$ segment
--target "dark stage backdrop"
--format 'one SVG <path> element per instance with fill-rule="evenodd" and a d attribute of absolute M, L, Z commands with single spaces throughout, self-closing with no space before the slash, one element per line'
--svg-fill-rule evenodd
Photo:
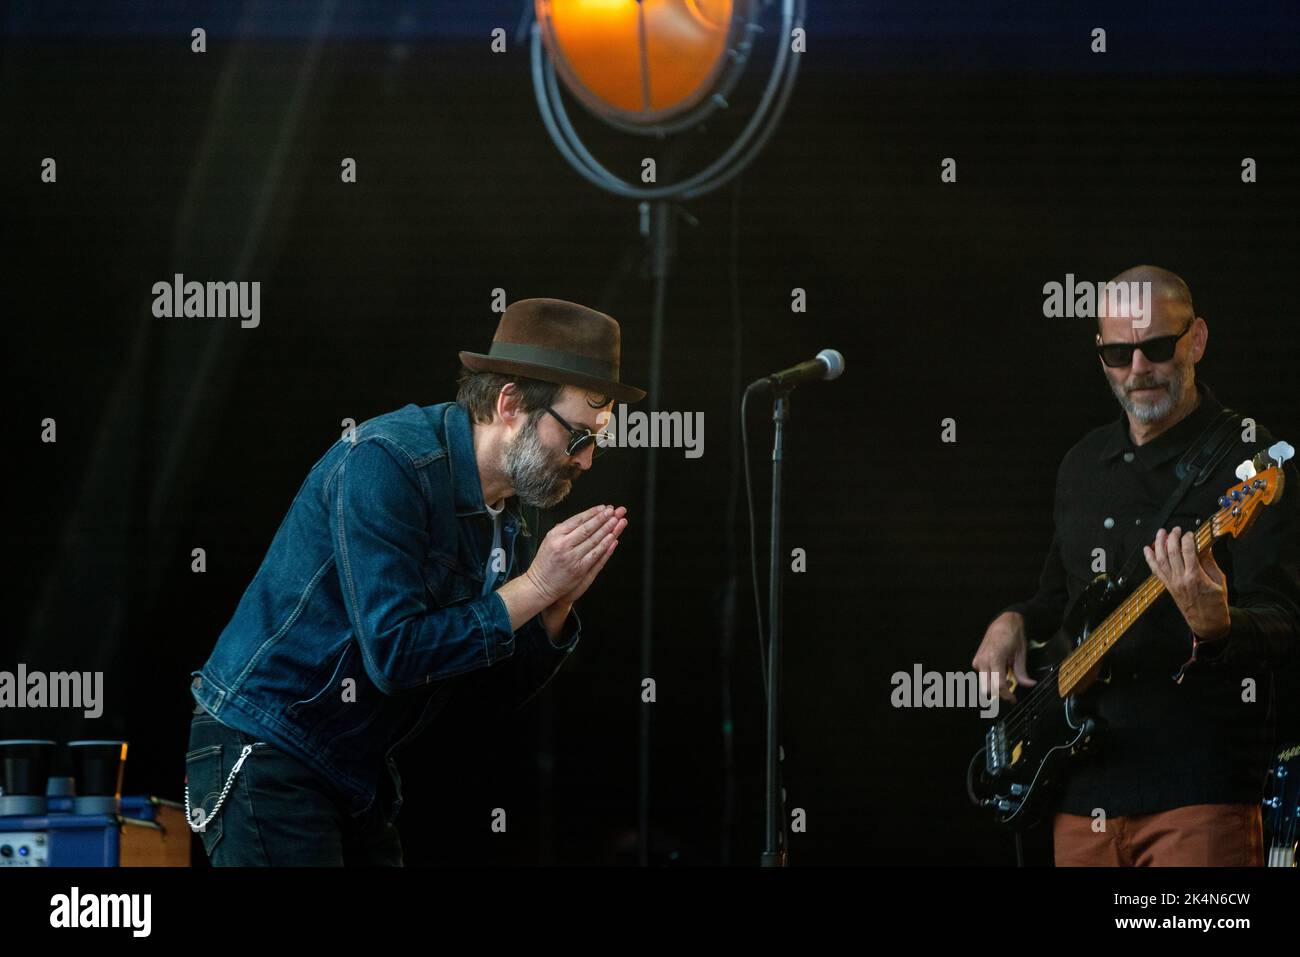
<path fill-rule="evenodd" d="M 1292 69 L 1208 21 L 1194 43 L 1175 29 L 1167 62 L 1151 23 L 1101 68 L 1087 54 L 1087 24 L 990 24 L 974 14 L 888 42 L 858 19 L 847 32 L 820 20 L 783 125 L 743 180 L 686 207 L 669 285 L 661 409 L 704 412 L 705 455 L 660 451 L 651 797 L 655 861 L 755 863 L 761 848 L 763 712 L 743 504 L 735 509 L 734 354 L 746 381 L 834 346 L 848 358 L 843 379 L 794 394 L 787 477 L 787 545 L 807 549 L 807 572 L 787 575 L 784 735 L 789 805 L 807 810 L 808 833 L 791 835 L 792 863 L 1010 863 L 1011 844 L 966 804 L 962 773 L 985 725 L 972 710 L 897 710 L 889 704 L 894 671 L 966 669 L 989 619 L 1032 589 L 1049 540 L 1053 475 L 1065 449 L 1118 411 L 1091 353 L 1092 320 L 1043 318 L 1043 285 L 1069 274 L 1095 281 L 1148 261 L 1184 275 L 1212 332 L 1199 375 L 1226 401 L 1296 443 L 1296 210 L 1300 200 L 1300 86 Z M 453 398 L 457 349 L 486 349 L 496 323 L 491 294 L 574 298 L 621 320 L 626 382 L 647 384 L 650 294 L 636 207 L 589 187 L 557 156 L 536 115 L 524 46 L 492 56 L 486 31 L 515 25 L 519 5 L 492 3 L 492 15 L 447 36 L 373 23 L 368 30 L 215 30 L 204 56 L 189 52 L 190 19 L 175 15 L 175 30 L 99 35 L 92 28 L 7 36 L 0 79 L 9 443 L 4 668 L 104 670 L 106 714 L 95 722 L 49 712 L 4 714 L 4 735 L 129 737 L 127 790 L 180 798 L 189 716 L 188 673 L 203 664 L 307 470 L 352 419 Z M 555 517 L 605 500 L 628 505 L 632 522 L 622 547 L 582 605 L 581 648 L 544 695 L 509 721 L 451 713 L 404 754 L 403 838 L 409 864 L 635 861 L 644 450 L 622 450 L 598 462 Z M 153 318 L 151 285 L 174 275 L 262 282 L 261 324 Z M 724 595 L 736 580 L 734 814 L 727 842 L 722 735 Z M 766 542 L 770 413 L 760 402 L 750 412 L 760 543 Z M 650 148 L 597 136 L 630 176 Z M 488 831 L 489 809 L 510 809 L 508 836 Z M 721 120 L 689 145 L 716 146 L 730 129 Z M 341 158 L 357 159 L 358 183 L 340 183 Z M 57 158 L 57 184 L 40 182 L 40 161 Z M 957 159 L 957 183 L 940 182 L 942 158 Z M 340 4 L 339 22 L 364 20 L 360 4 Z M 57 420 L 57 444 L 38 441 L 44 418 Z M 1258 183 L 1242 184 L 1242 158 L 1257 160 Z M 192 549 L 206 549 L 207 573 L 191 572 Z M 791 312 L 793 289 L 807 290 L 807 312 Z M 944 418 L 956 419 L 957 442 L 940 441 Z"/>

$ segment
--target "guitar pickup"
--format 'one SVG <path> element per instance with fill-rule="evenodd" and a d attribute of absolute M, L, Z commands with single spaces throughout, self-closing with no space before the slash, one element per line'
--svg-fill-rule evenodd
<path fill-rule="evenodd" d="M 996 778 L 1008 764 L 1006 746 L 1006 738 L 1004 725 L 1000 722 L 990 727 L 986 734 L 986 770 L 989 775 Z"/>

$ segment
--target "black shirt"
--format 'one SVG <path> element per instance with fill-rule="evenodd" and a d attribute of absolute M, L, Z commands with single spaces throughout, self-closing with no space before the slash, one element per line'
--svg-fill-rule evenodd
<path fill-rule="evenodd" d="M 1226 641 L 1204 646 L 1180 684 L 1172 679 L 1191 654 L 1191 631 L 1168 592 L 1163 594 L 1110 651 L 1109 681 L 1096 685 L 1096 708 L 1109 725 L 1097 750 L 1070 765 L 1057 810 L 1087 816 L 1100 807 L 1110 816 L 1150 813 L 1193 804 L 1259 802 L 1272 749 L 1272 669 L 1290 662 L 1300 644 L 1300 485 L 1294 463 L 1286 463 L 1282 498 L 1260 508 L 1245 536 L 1220 538 L 1212 550 L 1227 579 L 1231 632 Z M 1068 603 L 1096 577 L 1094 566 L 1100 553 L 1110 576 L 1117 575 L 1135 548 L 1139 553 L 1135 585 L 1150 573 L 1139 549 L 1156 537 L 1151 523 L 1179 483 L 1175 470 L 1180 458 L 1223 408 L 1208 388 L 1198 382 L 1199 404 L 1187 417 L 1142 446 L 1133 446 L 1126 416 L 1088 433 L 1062 459 L 1056 481 L 1053 537 L 1035 597 L 1007 609 L 1023 613 L 1030 640 L 1047 640 L 1059 629 Z M 1277 441 L 1260 425 L 1250 437 L 1248 420 L 1243 418 L 1241 444 L 1230 449 L 1204 484 L 1192 487 L 1163 527 L 1193 529 L 1218 509 L 1217 499 L 1236 482 L 1237 465 Z"/>

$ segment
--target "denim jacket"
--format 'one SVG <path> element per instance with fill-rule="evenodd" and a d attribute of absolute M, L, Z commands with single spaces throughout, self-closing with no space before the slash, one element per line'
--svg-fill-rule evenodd
<path fill-rule="evenodd" d="M 467 679 L 478 692 L 519 708 L 549 681 L 578 643 L 581 623 L 572 611 L 552 644 L 538 614 L 512 634 L 507 606 L 495 591 L 482 595 L 493 527 L 485 507 L 467 410 L 453 401 L 424 408 L 413 404 L 367 421 L 333 445 L 307 474 L 253 579 L 202 669 L 191 674 L 194 700 L 223 724 L 263 740 L 303 761 L 331 782 L 354 816 L 366 814 L 376 802 L 381 773 L 390 773 L 395 799 L 385 813 L 395 819 L 403 799 L 394 754 L 423 730 Z M 501 518 L 508 579 L 521 574 L 533 557 L 532 535 L 513 496 Z M 516 558 L 516 537 L 525 554 Z"/>

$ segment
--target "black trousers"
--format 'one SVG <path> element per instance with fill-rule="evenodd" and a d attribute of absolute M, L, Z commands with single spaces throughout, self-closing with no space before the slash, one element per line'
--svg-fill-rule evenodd
<path fill-rule="evenodd" d="M 200 707 L 195 707 L 185 765 L 192 824 L 202 826 L 200 836 L 206 853 L 213 866 L 402 866 L 401 840 L 394 824 L 385 820 L 382 810 L 387 804 L 382 793 L 365 816 L 354 818 L 325 778 L 288 754 L 218 722 Z M 245 748 L 251 748 L 232 782 L 229 777 Z M 229 787 L 218 808 L 219 797 L 229 781 Z"/>

